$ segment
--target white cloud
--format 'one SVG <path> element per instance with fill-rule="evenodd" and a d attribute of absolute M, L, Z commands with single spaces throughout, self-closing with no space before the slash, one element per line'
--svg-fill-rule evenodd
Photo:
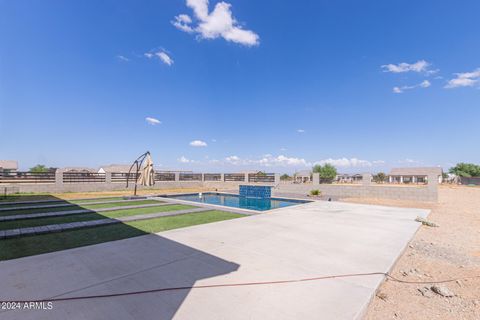
<path fill-rule="evenodd" d="M 301 158 L 293 157 L 289 157 L 282 155 L 275 157 L 271 155 L 266 155 L 261 158 L 262 159 L 254 160 L 253 161 L 254 164 L 258 164 L 262 166 L 268 166 L 266 167 L 275 166 L 280 166 L 284 167 L 289 166 L 300 166 L 302 167 L 310 165 L 305 159 Z"/>
<path fill-rule="evenodd" d="M 304 133 L 307 132 L 303 129 L 297 129 L 297 133 Z"/>
<path fill-rule="evenodd" d="M 196 161 L 186 158 L 185 156 L 181 156 L 178 160 L 177 158 L 178 162 L 186 164 L 187 163 L 193 163 Z"/>
<path fill-rule="evenodd" d="M 399 160 L 398 163 L 410 165 L 416 164 L 420 164 L 421 162 L 422 161 L 411 159 L 412 158 L 407 158 L 403 160 Z"/>
<path fill-rule="evenodd" d="M 203 141 L 199 140 L 195 140 L 190 142 L 190 146 L 195 147 L 207 147 L 207 143 Z"/>
<path fill-rule="evenodd" d="M 315 164 L 319 164 L 323 165 L 327 163 L 331 164 L 338 168 L 355 168 L 382 167 L 387 163 L 382 160 L 369 161 L 356 158 L 351 158 L 325 159 L 313 163 L 301 157 L 291 157 L 283 155 L 274 156 L 270 154 L 268 154 L 258 157 L 244 158 L 234 155 L 229 156 L 222 159 L 211 159 L 206 156 L 204 161 L 197 161 L 189 159 L 184 156 L 177 159 L 179 163 L 190 164 L 194 163 L 198 165 L 202 164 L 206 164 L 218 166 L 234 166 L 252 168 L 257 168 L 261 167 L 274 169 L 277 168 L 288 168 L 297 169 L 310 168 Z"/>
<path fill-rule="evenodd" d="M 261 157 L 252 159 L 248 158 L 241 158 L 235 155 L 230 156 L 225 158 L 225 163 L 231 165 L 252 166 L 275 167 L 306 167 L 312 165 L 303 158 L 289 157 L 282 155 L 276 157 L 268 154 Z"/>
<path fill-rule="evenodd" d="M 420 83 L 416 85 L 410 86 L 405 86 L 399 87 L 397 86 L 393 88 L 393 92 L 396 93 L 402 93 L 406 90 L 409 90 L 417 88 L 427 88 L 431 86 L 431 82 L 427 80 L 425 80 Z"/>
<path fill-rule="evenodd" d="M 117 55 L 117 59 L 121 61 L 128 62 L 130 61 L 130 59 L 122 55 Z"/>
<path fill-rule="evenodd" d="M 315 162 L 315 164 L 324 165 L 328 163 L 336 167 L 348 168 L 351 167 L 371 167 L 375 164 L 376 165 L 381 165 L 385 163 L 381 160 L 377 160 L 373 163 L 369 161 L 355 158 L 348 158 L 344 157 L 342 158 L 335 159 L 329 158 L 330 159 L 325 159 Z"/>
<path fill-rule="evenodd" d="M 216 4 L 213 10 L 209 13 L 209 0 L 187 0 L 186 3 L 193 11 L 198 22 L 196 26 L 194 25 L 191 17 L 185 14 L 177 15 L 172 23 L 177 29 L 190 33 L 197 33 L 200 38 L 209 39 L 214 39 L 221 37 L 226 40 L 248 46 L 259 45 L 259 36 L 254 32 L 250 30 L 245 30 L 232 15 L 231 4 L 222 1 Z"/>
<path fill-rule="evenodd" d="M 383 160 L 374 160 L 373 162 L 372 160 L 372 165 L 375 166 L 382 166 L 386 164 L 387 163 Z"/>
<path fill-rule="evenodd" d="M 148 123 L 152 125 L 162 124 L 161 123 L 161 121 L 155 118 L 151 117 L 147 117 L 146 116 L 145 121 Z"/>
<path fill-rule="evenodd" d="M 396 87 L 393 88 L 393 92 L 396 93 L 402 93 L 403 91 L 401 88 L 396 86 Z"/>
<path fill-rule="evenodd" d="M 177 28 L 182 31 L 190 33 L 194 32 L 193 28 L 189 25 L 192 23 L 192 19 L 187 15 L 185 14 L 181 14 L 175 17 L 175 21 L 172 21 L 172 24 Z"/>
<path fill-rule="evenodd" d="M 420 87 L 425 88 L 429 87 L 431 86 L 431 82 L 427 80 L 424 80 L 421 84 L 420 82 Z"/>
<path fill-rule="evenodd" d="M 226 157 L 225 160 L 227 163 L 235 165 L 245 164 L 238 156 L 234 155 L 228 157 Z"/>
<path fill-rule="evenodd" d="M 480 68 L 479 68 L 472 72 L 460 73 L 455 73 L 456 77 L 457 78 L 450 79 L 445 87 L 446 88 L 468 87 L 474 86 L 479 80 L 480 76 Z"/>
<path fill-rule="evenodd" d="M 411 72 L 425 72 L 430 74 L 435 73 L 439 70 L 428 70 L 428 68 L 431 64 L 424 60 L 420 60 L 416 62 L 411 64 L 403 62 L 404 63 L 382 65 L 381 68 L 384 69 L 384 72 L 401 73 L 413 71 Z"/>
<path fill-rule="evenodd" d="M 345 158 L 333 159 L 331 158 L 318 161 L 313 163 L 299 157 L 290 157 L 282 155 L 274 156 L 268 154 L 258 158 L 241 158 L 235 155 L 227 157 L 222 161 L 215 161 L 216 164 L 220 163 L 237 166 L 266 167 L 289 167 L 298 169 L 299 168 L 308 168 L 315 164 L 323 165 L 328 163 L 340 168 L 350 168 L 373 167 L 385 166 L 386 162 L 382 160 L 369 161 L 356 158 Z"/>
<path fill-rule="evenodd" d="M 157 52 L 150 52 L 144 53 L 144 56 L 148 58 L 149 59 L 156 57 L 165 64 L 169 66 L 171 66 L 174 62 L 172 58 L 163 50 L 161 50 Z"/>
<path fill-rule="evenodd" d="M 170 66 L 174 63 L 174 62 L 168 54 L 162 51 L 158 52 L 156 54 L 160 59 L 161 61 Z"/>

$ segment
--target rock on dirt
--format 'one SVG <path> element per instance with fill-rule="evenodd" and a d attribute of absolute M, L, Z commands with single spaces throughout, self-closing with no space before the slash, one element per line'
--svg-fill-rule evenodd
<path fill-rule="evenodd" d="M 445 297 L 453 297 L 454 295 L 447 287 L 443 286 L 433 285 L 431 288 L 431 290 L 437 294 L 442 296 Z"/>
<path fill-rule="evenodd" d="M 433 227 L 438 227 L 438 225 L 421 217 L 417 217 L 415 220 L 415 221 L 420 222 L 424 225 L 426 226 Z"/>
<path fill-rule="evenodd" d="M 429 298 L 433 297 L 433 294 L 429 287 L 422 287 L 424 288 L 419 288 L 418 291 L 425 297 Z"/>

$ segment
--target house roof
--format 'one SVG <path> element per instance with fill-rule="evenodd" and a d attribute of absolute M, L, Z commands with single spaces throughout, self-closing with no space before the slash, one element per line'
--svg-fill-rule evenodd
<path fill-rule="evenodd" d="M 96 171 L 95 169 L 86 167 L 66 167 L 58 169 L 59 170 L 62 172 L 90 172 L 95 173 Z"/>
<path fill-rule="evenodd" d="M 128 173 L 131 167 L 131 165 L 117 164 L 113 164 L 111 165 L 103 166 L 98 170 L 102 169 L 106 172 L 123 173 Z M 135 168 L 131 170 L 133 171 Z"/>
<path fill-rule="evenodd" d="M 302 170 L 297 172 L 293 175 L 297 176 L 310 177 L 311 175 L 312 174 L 310 170 Z"/>
<path fill-rule="evenodd" d="M 441 167 L 406 167 L 402 168 L 392 168 L 389 174 L 389 175 L 394 176 L 419 176 L 438 175 L 442 175 L 443 171 Z"/>
<path fill-rule="evenodd" d="M 18 162 L 14 160 L 0 160 L 0 168 L 6 169 L 17 170 L 18 168 Z"/>

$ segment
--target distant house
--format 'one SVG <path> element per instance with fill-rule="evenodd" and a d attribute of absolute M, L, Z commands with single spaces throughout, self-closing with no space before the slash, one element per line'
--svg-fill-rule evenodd
<path fill-rule="evenodd" d="M 18 168 L 18 162 L 14 160 L 0 160 L 0 174 L 5 175 L 6 175 L 17 172 Z"/>
<path fill-rule="evenodd" d="M 392 168 L 388 176 L 388 181 L 391 183 L 426 183 L 428 175 L 434 175 L 438 178 L 438 182 L 442 184 L 443 178 L 443 172 L 442 168 L 438 167 L 406 167 L 404 168 Z"/>
<path fill-rule="evenodd" d="M 61 170 L 62 172 L 75 173 L 95 173 L 96 171 L 95 169 L 86 167 L 66 167 L 58 169 Z"/>
<path fill-rule="evenodd" d="M 361 174 L 338 174 L 336 177 L 336 182 L 341 183 L 353 183 L 357 182 L 362 181 L 363 177 L 363 175 Z"/>
<path fill-rule="evenodd" d="M 301 170 L 303 171 L 296 172 L 294 175 L 294 182 L 297 183 L 305 183 L 312 182 L 312 172 L 309 170 Z"/>
<path fill-rule="evenodd" d="M 131 167 L 131 165 L 117 164 L 113 164 L 111 165 L 103 166 L 99 168 L 97 172 L 100 173 L 104 174 L 108 172 L 111 173 L 128 173 Z M 135 166 L 132 170 L 133 173 L 135 170 Z"/>

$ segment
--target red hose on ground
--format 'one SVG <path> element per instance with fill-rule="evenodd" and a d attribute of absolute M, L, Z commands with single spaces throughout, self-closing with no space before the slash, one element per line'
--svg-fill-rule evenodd
<path fill-rule="evenodd" d="M 392 281 L 407 284 L 423 284 L 444 283 L 467 279 L 480 278 L 480 275 L 460 278 L 442 280 L 432 281 L 411 281 L 401 280 L 394 277 L 387 273 L 381 272 L 374 272 L 370 273 L 364 273 L 350 274 L 336 275 L 322 276 L 310 278 L 271 281 L 238 283 L 202 285 L 194 286 L 175 287 L 154 289 L 110 294 L 71 297 L 33 300 L 18 300 L 0 301 L 2 303 L 15 303 L 38 302 L 56 302 L 76 300 L 94 299 L 115 297 L 133 295 L 162 292 L 184 290 L 213 288 L 224 287 L 254 286 L 261 285 L 269 285 L 304 282 L 323 280 L 330 279 L 366 276 L 381 275 Z"/>

